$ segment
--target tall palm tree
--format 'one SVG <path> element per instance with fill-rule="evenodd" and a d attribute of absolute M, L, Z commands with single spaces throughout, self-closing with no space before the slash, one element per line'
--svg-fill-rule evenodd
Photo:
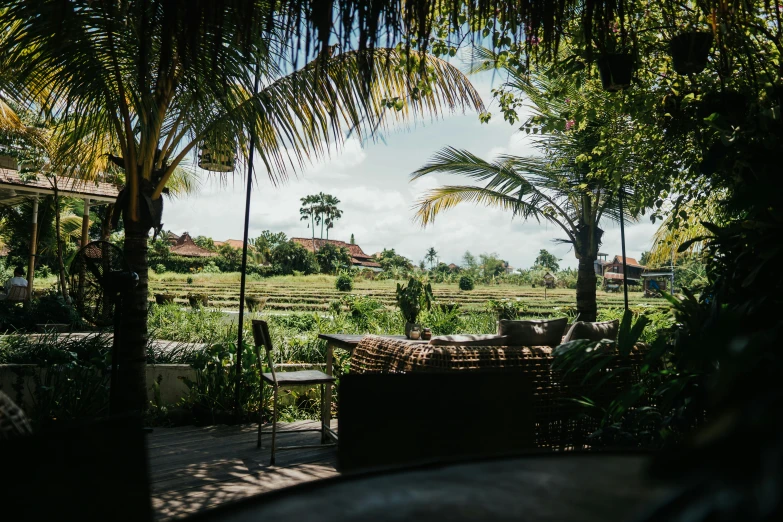
<path fill-rule="evenodd" d="M 446 148 L 437 153 L 430 162 L 412 174 L 414 180 L 434 172 L 461 175 L 481 184 L 444 186 L 428 192 L 417 203 L 416 219 L 424 226 L 432 223 L 437 215 L 461 203 L 473 203 L 510 211 L 514 217 L 549 221 L 558 226 L 565 234 L 566 238 L 559 241 L 571 244 L 578 262 L 578 273 L 576 293 L 577 310 L 582 321 L 595 321 L 597 312 L 595 263 L 603 232 L 598 224 L 604 219 L 619 220 L 618 192 L 592 179 L 574 163 L 557 164 L 545 158 L 504 155 L 490 162 L 473 155 L 468 151 Z M 624 194 L 625 199 L 633 202 L 634 194 L 625 189 Z M 634 215 L 626 211 L 626 219 L 634 219 Z"/>
<path fill-rule="evenodd" d="M 309 228 L 311 228 L 313 249 L 315 252 L 315 242 L 314 238 L 315 230 L 315 220 L 318 209 L 318 195 L 309 195 L 300 199 L 301 204 L 300 211 L 300 220 L 310 221 Z"/>
<path fill-rule="evenodd" d="M 425 255 L 425 259 L 429 261 L 431 269 L 432 269 L 435 261 L 436 261 L 438 254 L 434 247 L 430 247 L 427 251 Z"/>
<path fill-rule="evenodd" d="M 334 196 L 327 194 L 324 199 L 324 220 L 326 227 L 326 238 L 328 241 L 329 234 L 329 230 L 334 227 L 336 221 L 342 217 L 343 212 L 338 207 L 340 200 Z"/>
<path fill-rule="evenodd" d="M 299 167 L 343 142 L 348 128 L 362 137 L 393 123 L 457 108 L 483 108 L 479 95 L 462 74 L 447 63 L 429 55 L 417 54 L 424 66 L 409 68 L 410 57 L 394 49 L 370 49 L 330 56 L 325 53 L 299 69 L 285 58 L 299 55 L 289 47 L 289 35 L 278 29 L 267 2 L 192 2 L 185 0 L 134 2 L 11 0 L 4 3 L 0 26 L 0 89 L 19 102 L 33 105 L 44 114 L 56 114 L 70 126 L 62 147 L 66 153 L 93 136 L 112 135 L 116 149 L 111 159 L 125 171 L 126 186 L 117 202 L 117 214 L 125 221 L 125 255 L 140 281 L 134 292 L 124 300 L 119 351 L 119 378 L 124 384 L 117 398 L 121 409 L 137 410 L 146 408 L 145 358 L 148 290 L 147 241 L 151 229 L 160 227 L 163 207 L 161 196 L 177 167 L 203 147 L 246 158 L 251 137 L 256 139 L 257 153 L 268 176 L 275 182 L 284 178 L 290 167 Z M 405 100 L 398 111 L 388 110 L 388 100 Z M 426 90 L 416 87 L 422 80 L 428 83 Z"/>

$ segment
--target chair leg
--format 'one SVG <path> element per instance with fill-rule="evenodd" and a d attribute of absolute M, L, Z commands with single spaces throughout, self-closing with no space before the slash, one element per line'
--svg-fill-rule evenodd
<path fill-rule="evenodd" d="M 265 381 L 261 380 L 260 387 L 261 398 L 260 403 L 260 408 L 258 418 L 258 432 L 257 449 L 260 449 L 262 446 L 262 431 L 264 416 L 264 409 L 265 405 L 264 394 L 264 382 Z"/>
<path fill-rule="evenodd" d="M 271 450 L 271 454 L 270 465 L 275 465 L 275 456 L 276 434 L 277 417 L 278 395 L 278 387 L 274 385 L 273 390 L 273 425 L 272 429 Z"/>

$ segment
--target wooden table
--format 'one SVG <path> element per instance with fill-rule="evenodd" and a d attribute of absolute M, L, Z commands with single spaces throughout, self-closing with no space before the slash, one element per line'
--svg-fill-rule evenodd
<path fill-rule="evenodd" d="M 319 334 L 319 338 L 327 341 L 326 366 L 326 373 L 331 376 L 333 375 L 333 352 L 334 348 L 343 349 L 352 352 L 353 350 L 365 336 L 364 334 Z M 322 425 L 329 426 L 330 420 L 330 415 L 332 391 L 332 385 L 327 383 L 325 390 L 325 397 L 329 399 L 321 405 L 321 415 Z M 397 340 L 409 340 L 403 335 L 388 335 L 380 337 Z M 337 434 L 330 430 L 326 433 L 336 442 L 337 440 Z"/>

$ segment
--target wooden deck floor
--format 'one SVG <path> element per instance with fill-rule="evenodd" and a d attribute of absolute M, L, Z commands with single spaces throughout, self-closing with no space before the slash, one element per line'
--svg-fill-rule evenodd
<path fill-rule="evenodd" d="M 237 426 L 157 428 L 148 437 L 148 455 L 150 467 L 153 507 L 158 520 L 174 519 L 224 503 L 267 491 L 336 475 L 336 449 L 332 447 L 283 451 L 276 454 L 276 466 L 269 466 L 269 448 L 256 449 L 257 424 Z M 278 438 L 278 445 L 318 444 L 320 436 L 316 431 L 284 435 Z M 280 424 L 279 428 L 292 431 L 318 427 L 318 421 L 305 421 L 288 424 Z M 336 430 L 336 420 L 332 420 L 332 427 Z"/>

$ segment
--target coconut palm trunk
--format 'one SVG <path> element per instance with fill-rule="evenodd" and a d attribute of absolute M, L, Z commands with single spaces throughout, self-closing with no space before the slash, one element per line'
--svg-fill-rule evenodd
<path fill-rule="evenodd" d="M 594 268 L 595 257 L 585 256 L 581 256 L 578 260 L 578 266 L 576 288 L 576 302 L 577 312 L 579 316 L 577 320 L 584 321 L 595 322 L 597 315 L 596 288 L 596 276 Z"/>
<path fill-rule="evenodd" d="M 139 223 L 130 221 L 125 227 L 124 253 L 132 271 L 136 272 L 139 278 L 137 287 L 123 296 L 119 326 L 118 365 L 118 389 L 115 396 L 117 403 L 112 411 L 137 411 L 145 409 L 147 405 L 146 374 L 146 349 L 148 341 L 147 317 L 148 311 L 148 264 L 147 260 L 149 228 Z"/>

